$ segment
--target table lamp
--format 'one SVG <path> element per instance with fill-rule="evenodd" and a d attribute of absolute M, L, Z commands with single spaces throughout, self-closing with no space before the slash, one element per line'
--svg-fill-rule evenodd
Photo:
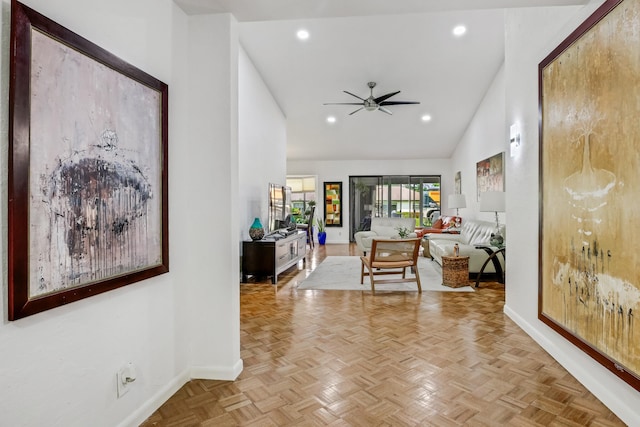
<path fill-rule="evenodd" d="M 459 216 L 459 208 L 466 208 L 466 198 L 464 194 L 450 194 L 448 197 L 448 204 L 449 208 L 455 208 L 456 210 L 456 216 Z"/>
<path fill-rule="evenodd" d="M 495 212 L 496 222 L 496 232 L 492 237 L 490 243 L 494 246 L 498 246 L 503 245 L 504 239 L 500 232 L 498 212 L 505 212 L 505 192 L 493 191 L 489 191 L 480 194 L 480 205 L 479 210 L 482 212 Z"/>

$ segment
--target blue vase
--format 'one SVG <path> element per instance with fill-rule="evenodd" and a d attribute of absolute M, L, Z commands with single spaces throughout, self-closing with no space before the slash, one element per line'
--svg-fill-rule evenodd
<path fill-rule="evenodd" d="M 319 232 L 318 235 L 318 241 L 320 245 L 324 245 L 326 241 L 326 232 Z"/>
<path fill-rule="evenodd" d="M 260 220 L 257 216 L 249 229 L 249 235 L 252 240 L 261 240 L 264 236 L 265 232 Z"/>

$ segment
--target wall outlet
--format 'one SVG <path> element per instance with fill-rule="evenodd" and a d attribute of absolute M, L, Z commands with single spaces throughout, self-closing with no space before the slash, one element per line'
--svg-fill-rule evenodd
<path fill-rule="evenodd" d="M 135 369 L 132 363 L 128 363 L 121 368 L 116 374 L 117 396 L 119 398 L 126 394 L 130 389 L 133 385 L 136 378 L 136 374 Z"/>

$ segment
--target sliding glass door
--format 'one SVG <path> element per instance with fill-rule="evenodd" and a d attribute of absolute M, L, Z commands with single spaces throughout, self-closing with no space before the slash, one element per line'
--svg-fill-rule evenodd
<path fill-rule="evenodd" d="M 420 176 L 394 175 L 392 176 L 354 176 L 349 178 L 350 204 L 350 238 L 353 242 L 355 232 L 370 229 L 371 217 L 410 217 L 416 219 L 416 227 L 431 226 L 431 216 L 440 213 L 440 176 Z"/>

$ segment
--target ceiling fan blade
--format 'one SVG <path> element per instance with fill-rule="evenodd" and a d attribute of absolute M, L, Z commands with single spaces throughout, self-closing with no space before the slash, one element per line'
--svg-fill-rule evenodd
<path fill-rule="evenodd" d="M 378 110 L 388 114 L 390 115 L 394 114 L 389 110 L 384 107 L 380 106 L 379 106 Z"/>
<path fill-rule="evenodd" d="M 322 105 L 362 105 L 362 103 L 360 102 L 356 103 L 325 103 Z"/>
<path fill-rule="evenodd" d="M 351 115 L 352 115 L 363 109 L 365 107 L 362 107 L 358 109 L 348 114 Z"/>
<path fill-rule="evenodd" d="M 385 95 L 375 98 L 375 102 L 378 104 L 379 104 L 389 98 L 399 93 L 400 93 L 400 91 L 396 91 L 396 92 L 389 93 Z"/>
<path fill-rule="evenodd" d="M 364 99 L 360 97 L 359 96 L 352 93 L 348 91 L 343 91 L 343 92 L 355 97 L 363 101 L 364 101 Z"/>
<path fill-rule="evenodd" d="M 420 104 L 420 102 L 404 101 L 384 101 L 383 103 L 382 101 L 379 105 L 383 106 L 392 105 L 399 105 L 416 104 Z"/>

